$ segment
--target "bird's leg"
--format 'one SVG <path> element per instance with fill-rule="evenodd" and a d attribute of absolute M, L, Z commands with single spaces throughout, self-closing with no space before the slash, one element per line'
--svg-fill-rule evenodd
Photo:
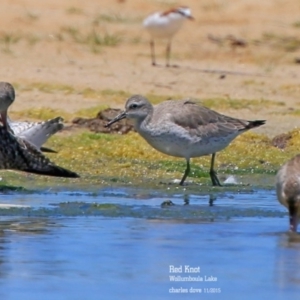
<path fill-rule="evenodd" d="M 154 40 L 151 40 L 150 43 L 151 52 L 152 64 L 154 66 L 156 66 L 155 57 L 155 49 Z"/>
<path fill-rule="evenodd" d="M 190 171 L 190 159 L 188 159 L 190 158 L 186 159 L 187 165 L 185 172 L 180 182 L 181 187 L 184 183 L 184 182 L 188 175 Z"/>
<path fill-rule="evenodd" d="M 294 199 L 288 199 L 289 218 L 290 222 L 290 231 L 295 232 L 297 231 L 298 220 L 297 211 L 298 209 L 295 203 Z"/>
<path fill-rule="evenodd" d="M 170 62 L 171 47 L 171 40 L 169 40 L 169 41 L 166 48 L 166 67 L 170 67 L 169 60 Z"/>
<path fill-rule="evenodd" d="M 214 165 L 215 157 L 216 153 L 213 153 L 212 156 L 211 161 L 210 172 L 210 176 L 212 181 L 212 185 L 215 186 L 223 186 L 220 183 L 219 178 L 218 180 L 217 174 L 214 169 Z"/>

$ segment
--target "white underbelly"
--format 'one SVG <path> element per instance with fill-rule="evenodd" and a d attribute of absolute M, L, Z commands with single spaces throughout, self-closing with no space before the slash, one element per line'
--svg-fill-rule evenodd
<path fill-rule="evenodd" d="M 168 155 L 172 156 L 190 158 L 194 157 L 198 157 L 211 154 L 220 151 L 229 145 L 229 143 L 239 134 L 236 134 L 222 138 L 217 138 L 203 139 L 200 137 L 194 137 L 186 136 L 176 137 L 173 135 L 163 134 L 156 136 L 152 136 L 145 134 L 141 134 L 151 146 L 157 150 Z"/>
<path fill-rule="evenodd" d="M 152 28 L 149 28 L 148 30 L 150 34 L 153 38 L 164 39 L 170 38 L 177 32 L 177 28 L 175 31 L 173 28 L 161 28 L 156 27 Z"/>

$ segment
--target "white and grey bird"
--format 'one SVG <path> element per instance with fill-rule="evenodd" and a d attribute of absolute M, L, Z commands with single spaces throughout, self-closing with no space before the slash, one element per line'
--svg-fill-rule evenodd
<path fill-rule="evenodd" d="M 140 95 L 134 95 L 127 100 L 125 107 L 125 111 L 109 122 L 106 127 L 124 118 L 132 119 L 136 130 L 153 148 L 165 154 L 172 156 L 185 158 L 187 164 L 185 172 L 180 182 L 182 186 L 190 171 L 190 158 L 211 155 L 210 177 L 214 186 L 221 186 L 220 182 L 214 169 L 214 164 L 216 153 L 222 150 L 230 144 L 237 136 L 250 129 L 263 125 L 266 121 L 262 120 L 248 121 L 234 118 L 220 114 L 189 99 L 183 100 L 168 100 L 154 106 L 144 97 Z"/>
<path fill-rule="evenodd" d="M 276 190 L 278 201 L 288 209 L 289 215 L 289 225 L 290 231 L 297 232 L 297 227 L 300 215 L 300 153 L 288 161 L 281 167 L 276 176 Z"/>
<path fill-rule="evenodd" d="M 150 43 L 151 56 L 152 60 L 152 65 L 154 66 L 156 65 L 155 50 L 155 39 L 163 39 L 167 40 L 166 55 L 166 67 L 170 67 L 171 43 L 174 36 L 179 30 L 182 26 L 185 20 L 189 19 L 190 20 L 194 19 L 191 13 L 190 8 L 184 6 L 180 6 L 163 12 L 156 12 L 150 15 L 143 21 L 143 25 L 150 35 L 151 38 Z"/>
<path fill-rule="evenodd" d="M 44 152 L 57 152 L 49 148 L 43 146 L 44 143 L 53 135 L 64 128 L 63 119 L 64 118 L 58 117 L 44 121 L 38 122 L 16 121 L 11 121 L 9 117 L 7 119 L 9 126 L 13 132 L 16 136 L 26 140 L 36 147 L 38 149 Z"/>
<path fill-rule="evenodd" d="M 15 98 L 15 91 L 13 87 L 10 83 L 4 82 L 0 82 L 0 115 L 3 126 L 12 131 L 16 136 L 26 140 L 36 147 L 36 148 L 45 152 L 56 152 L 53 150 L 42 146 L 48 139 L 52 135 L 63 129 L 63 120 L 60 116 L 46 121 L 38 122 L 28 122 L 12 121 L 8 116 L 7 111 L 10 105 L 14 102 Z"/>

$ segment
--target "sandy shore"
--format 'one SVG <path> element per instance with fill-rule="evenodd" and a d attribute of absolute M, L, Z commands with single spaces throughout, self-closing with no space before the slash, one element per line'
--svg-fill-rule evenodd
<path fill-rule="evenodd" d="M 300 102 L 299 65 L 295 63 L 295 58 L 300 57 L 299 25 L 300 19 L 298 14 L 300 3 L 295 0 L 237 1 L 204 1 L 188 0 L 183 3 L 191 8 L 196 21 L 187 23 L 174 39 L 173 46 L 172 63 L 180 66 L 176 68 L 152 67 L 150 64 L 149 37 L 140 24 L 148 13 L 158 9 L 164 10 L 171 6 L 169 1 L 112 1 L 104 0 L 100 2 L 89 0 L 82 2 L 76 0 L 43 2 L 35 0 L 4 0 L 0 12 L 0 45 L 1 61 L 0 76 L 1 80 L 13 83 L 17 89 L 17 100 L 11 109 L 11 113 L 27 109 L 45 107 L 73 113 L 81 109 L 107 104 L 113 107 L 122 107 L 126 99 L 120 92 L 156 95 L 163 95 L 167 98 L 189 97 L 201 99 L 220 99 L 220 112 L 247 119 L 266 119 L 268 123 L 257 131 L 271 136 L 299 127 L 299 114 Z M 88 88 L 98 91 L 109 90 L 119 95 L 115 101 L 108 101 L 104 94 L 83 97 L 81 91 Z M 225 107 L 221 103 L 227 99 L 257 101 L 252 105 Z M 165 43 L 160 41 L 157 45 L 158 62 L 164 64 L 164 55 Z M 233 47 L 227 35 L 246 41 L 246 47 Z M 71 92 L 65 93 L 64 85 L 74 87 Z M 37 87 L 48 84 L 48 90 Z M 212 36 L 215 40 L 207 39 L 208 35 Z M 182 3 L 172 1 L 172 5 Z M 268 100 L 259 104 L 259 100 Z"/>

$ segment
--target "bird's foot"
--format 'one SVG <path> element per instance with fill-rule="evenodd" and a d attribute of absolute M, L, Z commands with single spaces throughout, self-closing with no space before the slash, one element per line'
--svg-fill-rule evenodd
<path fill-rule="evenodd" d="M 181 66 L 174 64 L 175 65 L 166 64 L 166 68 L 178 68 Z"/>
<path fill-rule="evenodd" d="M 222 186 L 217 176 L 217 173 L 213 170 L 210 171 L 210 176 L 212 181 L 212 185 L 215 186 Z"/>
<path fill-rule="evenodd" d="M 155 67 L 162 67 L 164 66 L 156 63 L 152 63 L 152 66 Z"/>

